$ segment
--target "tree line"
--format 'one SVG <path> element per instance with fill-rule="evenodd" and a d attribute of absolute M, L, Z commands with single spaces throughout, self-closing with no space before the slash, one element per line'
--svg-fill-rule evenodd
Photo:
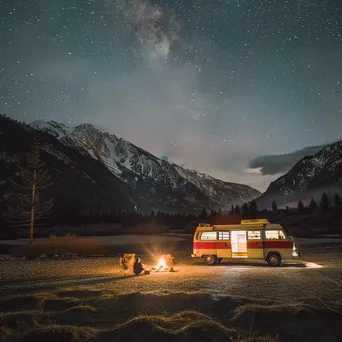
<path fill-rule="evenodd" d="M 334 206 L 342 205 L 342 200 L 337 193 L 331 194 L 323 193 L 318 203 L 312 198 L 307 206 L 300 199 L 295 208 L 278 209 L 277 203 L 273 201 L 271 210 L 259 210 L 255 200 L 242 204 L 232 205 L 228 213 L 220 208 L 216 210 L 203 207 L 201 211 L 196 214 L 183 212 L 179 213 L 171 213 L 160 211 L 153 211 L 146 213 L 135 211 L 130 212 L 122 211 L 109 211 L 98 209 L 83 210 L 76 205 L 72 207 L 66 205 L 53 208 L 54 200 L 48 197 L 45 190 L 52 185 L 51 177 L 42 160 L 38 141 L 34 140 L 26 157 L 26 167 L 19 166 L 18 170 L 9 181 L 12 186 L 12 191 L 6 199 L 0 197 L 0 226 L 4 230 L 11 230 L 19 227 L 26 229 L 32 242 L 35 233 L 41 228 L 57 225 L 85 226 L 89 224 L 106 223 L 135 224 L 155 220 L 166 225 L 182 226 L 188 222 L 210 220 L 216 217 L 228 215 L 234 215 L 243 219 L 265 217 L 270 212 L 304 213 L 310 213 L 319 209 L 324 213 Z M 0 171 L 4 164 L 4 159 L 0 159 Z"/>
<path fill-rule="evenodd" d="M 321 212 L 325 213 L 325 212 L 329 211 L 329 209 L 335 206 L 339 206 L 342 204 L 342 200 L 339 194 L 336 191 L 333 196 L 331 193 L 327 193 L 323 192 L 320 199 L 317 204 L 314 198 L 311 198 L 311 199 L 308 205 L 304 204 L 303 200 L 299 200 L 296 207 L 295 208 L 291 208 L 288 206 L 286 206 L 285 211 L 289 212 L 292 211 L 296 211 L 299 213 L 310 213 L 316 211 L 317 209 L 321 209 Z M 278 207 L 275 201 L 273 201 L 272 204 L 272 211 L 275 211 L 274 212 L 278 211 Z"/>
<path fill-rule="evenodd" d="M 248 203 L 244 203 L 241 205 L 232 205 L 229 214 L 239 215 L 245 218 L 250 218 L 261 213 L 273 212 L 277 212 L 284 211 L 290 213 L 290 212 L 303 213 L 309 213 L 313 212 L 318 209 L 321 209 L 321 212 L 326 213 L 331 207 L 342 205 L 342 199 L 339 194 L 336 192 L 333 194 L 323 192 L 320 199 L 317 203 L 313 197 L 307 206 L 304 203 L 302 199 L 297 202 L 297 206 L 293 207 L 286 206 L 285 209 L 279 209 L 275 200 L 272 203 L 271 209 L 265 209 L 259 210 L 255 200 Z"/>

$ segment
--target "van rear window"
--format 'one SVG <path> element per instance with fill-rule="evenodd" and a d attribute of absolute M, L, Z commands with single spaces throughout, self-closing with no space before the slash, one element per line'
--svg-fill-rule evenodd
<path fill-rule="evenodd" d="M 213 231 L 209 231 L 211 232 L 203 232 L 201 236 L 201 240 L 216 240 L 217 238 L 217 233 Z"/>

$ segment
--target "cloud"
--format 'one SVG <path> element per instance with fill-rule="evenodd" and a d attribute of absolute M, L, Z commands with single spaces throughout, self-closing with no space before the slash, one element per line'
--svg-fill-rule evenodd
<path fill-rule="evenodd" d="M 268 155 L 260 156 L 250 161 L 248 170 L 243 170 L 248 173 L 253 173 L 265 175 L 272 175 L 284 173 L 288 171 L 298 162 L 303 158 L 307 156 L 314 155 L 325 145 L 318 145 L 304 148 L 300 150 L 285 154 L 275 155 Z"/>
<path fill-rule="evenodd" d="M 249 174 L 257 174 L 262 175 L 262 171 L 263 167 L 259 167 L 255 168 L 248 168 L 241 171 Z"/>

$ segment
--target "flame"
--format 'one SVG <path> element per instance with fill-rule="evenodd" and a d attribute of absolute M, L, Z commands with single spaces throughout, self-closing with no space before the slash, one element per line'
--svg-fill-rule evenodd
<path fill-rule="evenodd" d="M 160 257 L 157 264 L 154 268 L 158 271 L 162 271 L 168 268 L 168 267 L 166 263 L 166 261 L 164 257 Z"/>

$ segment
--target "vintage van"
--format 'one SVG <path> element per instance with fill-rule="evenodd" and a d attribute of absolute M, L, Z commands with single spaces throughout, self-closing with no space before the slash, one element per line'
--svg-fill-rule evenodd
<path fill-rule="evenodd" d="M 267 219 L 254 219 L 250 220 L 241 220 L 241 224 L 223 225 L 212 225 L 204 223 L 200 223 L 195 232 L 193 240 L 193 253 L 190 255 L 194 258 L 203 258 L 207 265 L 214 265 L 221 262 L 224 259 L 238 258 L 253 259 L 262 259 L 272 266 L 280 266 L 283 260 L 295 259 L 299 259 L 300 255 L 294 240 L 292 237 L 288 236 L 280 224 L 271 224 Z"/>

